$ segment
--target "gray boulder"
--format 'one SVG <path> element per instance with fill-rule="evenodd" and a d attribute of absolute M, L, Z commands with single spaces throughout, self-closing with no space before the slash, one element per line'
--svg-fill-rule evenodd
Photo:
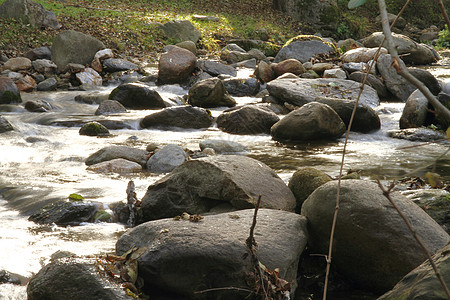
<path fill-rule="evenodd" d="M 57 89 L 57 81 L 55 78 L 51 77 L 50 77 L 38 83 L 37 88 L 38 91 L 53 91 Z"/>
<path fill-rule="evenodd" d="M 373 74 L 369 74 L 367 78 L 366 84 L 370 85 L 371 87 L 375 89 L 380 99 L 385 99 L 390 95 L 384 83 L 374 75 Z M 352 72 L 349 76 L 349 79 L 362 83 L 366 75 L 364 72 L 360 71 L 354 71 L 356 72 Z"/>
<path fill-rule="evenodd" d="M 53 109 L 50 103 L 44 100 L 34 99 L 33 100 L 29 100 L 24 103 L 24 108 L 29 111 L 32 112 L 47 112 Z"/>
<path fill-rule="evenodd" d="M 158 80 L 164 83 L 180 83 L 186 81 L 192 74 L 196 66 L 197 59 L 195 55 L 188 50 L 178 47 L 173 47 L 171 50 L 162 54 L 159 60 L 158 69 Z"/>
<path fill-rule="evenodd" d="M 419 65 L 423 65 L 430 64 L 436 61 L 435 55 L 432 49 L 425 45 L 417 43 L 412 40 L 408 37 L 404 35 L 392 33 L 393 39 L 399 55 L 404 55 L 402 58 L 405 63 Z M 384 34 L 381 32 L 375 32 L 370 35 L 363 40 L 364 47 L 373 48 L 378 47 L 384 39 Z M 387 43 L 386 41 L 383 43 L 383 47 L 387 47 Z"/>
<path fill-rule="evenodd" d="M 88 166 L 86 169 L 92 171 L 99 173 L 111 173 L 126 174 L 139 172 L 143 169 L 141 165 L 135 162 L 130 161 L 122 158 L 118 158 L 107 161 L 102 162 Z"/>
<path fill-rule="evenodd" d="M 125 83 L 112 90 L 108 98 L 111 100 L 116 100 L 121 103 L 125 107 L 131 109 L 154 109 L 165 108 L 166 104 L 158 92 L 152 89 L 147 85 L 140 83 Z"/>
<path fill-rule="evenodd" d="M 74 97 L 74 100 L 81 103 L 92 104 L 99 104 L 104 101 L 107 100 L 108 100 L 109 93 L 101 92 L 97 91 L 95 92 L 91 92 L 87 94 L 81 94 Z"/>
<path fill-rule="evenodd" d="M 444 132 L 431 129 L 422 127 L 418 128 L 410 128 L 398 130 L 392 130 L 388 131 L 388 136 L 399 139 L 404 139 L 412 141 L 429 142 L 433 142 L 446 139 L 446 135 Z"/>
<path fill-rule="evenodd" d="M 206 157 L 188 161 L 175 169 L 169 174 L 150 186 L 142 200 L 143 221 L 172 217 L 187 212 L 192 214 L 203 213 L 220 204 L 229 204 L 235 209 L 253 208 L 260 193 L 262 196 L 261 207 L 291 211 L 295 210 L 295 199 L 291 191 L 272 169 L 257 160 L 248 157 L 237 155 L 220 155 L 218 156 Z"/>
<path fill-rule="evenodd" d="M 30 0 L 7 0 L 0 5 L 0 18 L 6 18 L 4 19 L 12 18 L 17 20 L 21 20 L 23 23 L 28 24 L 38 29 L 48 27 L 54 29 L 60 29 L 61 27 L 54 13 L 49 11 L 45 10 L 43 6 Z"/>
<path fill-rule="evenodd" d="M 108 280 L 108 276 L 99 272 L 99 259 L 93 258 L 82 258 L 70 256 L 53 260 L 42 268 L 37 274 L 32 277 L 28 285 L 27 290 L 28 299 L 31 300 L 45 299 L 52 300 L 64 299 L 68 300 L 85 299 L 118 300 L 129 300 L 134 298 L 128 296 L 120 284 L 112 280 Z M 102 261 L 102 264 L 108 264 L 108 261 Z"/>
<path fill-rule="evenodd" d="M 328 105 L 316 102 L 312 102 L 304 105 L 298 109 L 291 112 L 278 122 L 273 125 L 271 129 L 271 134 L 274 140 L 289 142 L 317 140 L 336 139 L 342 136 L 345 132 L 346 128 L 344 123 L 336 112 Z"/>
<path fill-rule="evenodd" d="M 425 86 L 429 89 L 431 93 L 435 95 L 435 96 L 439 94 L 441 90 L 441 87 L 439 81 L 428 71 L 423 69 L 415 68 L 408 68 L 408 70 L 411 74 L 412 75 L 420 81 L 425 84 Z"/>
<path fill-rule="evenodd" d="M 70 63 L 85 65 L 88 65 L 92 62 L 95 55 L 98 51 L 105 48 L 105 46 L 102 42 L 91 36 L 83 33 L 72 30 L 66 30 L 68 31 L 63 31 L 56 36 L 53 42 L 51 50 L 52 61 L 58 66 L 58 71 L 62 72 L 66 67 Z"/>
<path fill-rule="evenodd" d="M 98 205 L 94 203 L 81 202 L 77 201 L 59 201 L 52 203 L 48 204 L 43 207 L 37 212 L 31 215 L 27 220 L 32 221 L 38 224 L 55 224 L 61 226 L 77 226 L 85 222 L 94 222 L 94 216 L 98 209 Z"/>
<path fill-rule="evenodd" d="M 361 287 L 379 293 L 389 290 L 405 275 L 424 261 L 426 256 L 400 216 L 390 203 L 376 183 L 362 180 L 343 180 L 340 186 L 340 206 L 333 246 L 333 265 L 336 271 L 353 281 Z M 314 191 L 303 204 L 301 212 L 308 220 L 310 235 L 308 242 L 313 253 L 328 253 L 329 235 L 336 204 L 337 181 L 333 181 L 325 184 Z M 433 254 L 450 241 L 450 236 L 430 217 L 420 208 L 411 201 L 394 191 L 391 195 L 393 200 L 410 221 L 416 233 L 422 240 L 429 251 Z"/>
<path fill-rule="evenodd" d="M 235 68 L 229 65 L 226 65 L 219 62 L 211 61 L 201 61 L 198 63 L 198 67 L 212 76 L 217 77 L 215 76 L 222 75 L 228 75 L 234 77 L 238 74 Z"/>
<path fill-rule="evenodd" d="M 160 127 L 169 127 L 192 128 L 197 129 L 210 127 L 212 124 L 214 119 L 211 115 L 210 111 L 199 107 L 185 106 L 174 107 L 166 108 L 163 110 L 152 114 L 145 117 L 141 120 L 140 125 L 143 128 Z"/>
<path fill-rule="evenodd" d="M 75 74 L 75 77 L 77 80 L 81 85 L 96 86 L 101 86 L 103 82 L 101 76 L 94 69 L 90 68 L 85 68 L 84 70 Z"/>
<path fill-rule="evenodd" d="M 250 256 L 247 255 L 246 241 L 253 217 L 254 211 L 249 209 L 228 214 L 222 214 L 206 216 L 199 222 L 190 222 L 184 219 L 177 221 L 166 219 L 144 223 L 124 233 L 116 244 L 116 252 L 119 256 L 135 246 L 146 251 L 137 259 L 139 267 L 139 276 L 143 278 L 146 291 L 152 294 L 159 294 L 165 299 L 195 299 L 199 296 L 193 293 L 207 289 L 230 287 L 252 290 L 247 275 L 254 272 Z M 296 279 L 299 258 L 306 244 L 307 234 L 306 219 L 296 214 L 282 211 L 261 208 L 258 212 L 254 236 L 258 247 L 256 252 L 261 263 L 271 270 L 279 267 L 279 276 L 290 283 L 292 296 L 297 286 Z M 207 294 L 215 299 L 244 299 L 250 294 L 236 289 L 222 289 Z M 188 272 L 180 272 L 180 264 L 187 268 Z"/>
<path fill-rule="evenodd" d="M 88 122 L 82 125 L 79 131 L 80 136 L 81 135 L 92 136 L 106 136 L 110 135 L 110 133 L 108 129 L 103 125 L 98 122 L 92 121 L 93 122 Z"/>
<path fill-rule="evenodd" d="M 37 59 L 33 61 L 32 60 L 32 65 L 35 70 L 39 73 L 46 74 L 55 74 L 57 69 L 57 67 L 51 60 L 45 59 Z"/>
<path fill-rule="evenodd" d="M 44 47 L 38 47 L 30 50 L 24 54 L 24 56 L 32 61 L 36 60 L 37 59 L 44 59 L 51 60 L 51 48 L 47 46 L 42 46 Z"/>
<path fill-rule="evenodd" d="M 102 64 L 103 66 L 103 70 L 110 73 L 123 71 L 134 70 L 138 70 L 139 66 L 134 63 L 131 62 L 123 59 L 112 58 L 108 58 L 103 60 Z"/>
<path fill-rule="evenodd" d="M 370 107 L 363 105 L 358 104 L 353 121 L 351 129 L 352 131 L 361 132 L 365 133 L 380 129 L 381 125 L 380 119 L 375 110 Z M 339 116 L 347 127 L 348 127 L 353 109 L 356 103 L 356 100 L 349 100 L 321 97 L 319 97 L 314 100 L 317 102 L 329 105 Z"/>
<path fill-rule="evenodd" d="M 428 106 L 429 104 L 427 98 L 419 90 L 415 90 L 408 98 L 405 104 L 399 123 L 400 125 L 400 129 L 413 128 L 421 127 L 426 125 L 426 121 L 428 113 Z"/>
<path fill-rule="evenodd" d="M 226 106 L 231 107 L 236 105 L 235 101 L 227 92 L 223 83 L 220 79 L 216 78 L 210 78 L 203 80 L 196 83 L 189 89 L 188 96 L 188 103 L 194 106 L 198 106 L 206 108 L 215 107 Z"/>
<path fill-rule="evenodd" d="M 17 87 L 11 79 L 7 77 L 1 77 L 0 75 L 0 104 L 4 104 L 21 103 L 22 101 L 20 93 Z"/>
<path fill-rule="evenodd" d="M 18 71 L 22 71 L 31 70 L 32 64 L 31 60 L 25 57 L 14 57 L 5 62 L 2 69 L 5 70 L 10 70 L 15 72 Z"/>
<path fill-rule="evenodd" d="M 202 151 L 207 148 L 211 148 L 212 149 L 218 154 L 222 154 L 239 153 L 247 151 L 247 148 L 243 145 L 237 142 L 226 140 L 219 140 L 207 139 L 209 140 L 204 140 L 200 141 L 199 146 Z"/>
<path fill-rule="evenodd" d="M 323 42 L 319 40 L 309 40 L 307 41 L 295 41 L 283 47 L 278 53 L 275 58 L 274 62 L 277 63 L 289 59 L 297 59 L 303 63 L 310 60 L 313 56 L 319 54 L 323 53 L 328 54 L 334 51 L 332 47 Z"/>
<path fill-rule="evenodd" d="M 401 281 L 396 284 L 392 290 L 379 297 L 377 300 L 400 299 L 416 299 L 439 300 L 446 299 L 447 296 L 431 265 L 427 259 L 419 266 L 406 275 Z M 432 258 L 447 287 L 450 286 L 450 245 L 447 245 L 439 250 Z"/>
<path fill-rule="evenodd" d="M 114 114 L 123 113 L 127 111 L 125 107 L 119 102 L 115 100 L 103 100 L 99 105 L 99 106 L 95 112 L 95 115 L 107 115 Z"/>
<path fill-rule="evenodd" d="M 296 106 L 300 106 L 313 101 L 318 97 L 333 97 L 345 99 L 356 100 L 359 92 L 359 84 L 351 80 L 328 78 L 311 79 L 297 78 L 278 78 L 280 79 L 273 80 L 267 84 L 267 89 L 271 95 L 280 101 L 282 103 L 287 102 Z M 372 107 L 378 106 L 379 100 L 377 93 L 372 87 L 366 85 L 363 90 L 359 103 Z"/>
<path fill-rule="evenodd" d="M 92 154 L 85 160 L 85 164 L 89 166 L 95 164 L 105 161 L 108 161 L 113 159 L 120 158 L 126 159 L 137 163 L 144 167 L 146 166 L 147 158 L 149 154 L 147 151 L 131 147 L 123 146 L 110 146 L 103 148 Z"/>
<path fill-rule="evenodd" d="M 187 20 L 176 20 L 165 23 L 159 27 L 162 29 L 169 39 L 171 41 L 175 44 L 180 42 L 187 41 L 191 41 L 197 43 L 201 37 L 201 33 Z"/>
<path fill-rule="evenodd" d="M 228 133 L 243 134 L 249 134 L 270 133 L 271 126 L 280 120 L 280 119 L 274 112 L 266 108 L 254 105 L 246 105 L 240 107 L 232 108 L 225 111 L 217 117 L 216 121 L 218 128 Z"/>
<path fill-rule="evenodd" d="M 362 62 L 367 63 L 372 60 L 379 57 L 375 57 L 375 56 L 378 52 L 378 47 L 373 48 L 359 47 L 357 48 L 348 50 L 341 56 L 341 60 L 345 63 L 358 63 Z M 386 48 L 382 47 L 379 53 L 380 54 L 388 54 L 388 50 Z"/>
<path fill-rule="evenodd" d="M 247 78 L 228 78 L 223 81 L 225 88 L 230 95 L 239 97 L 248 96 L 255 96 L 260 90 L 260 85 L 257 79 L 252 77 Z"/>
<path fill-rule="evenodd" d="M 4 117 L 0 116 L 0 133 L 4 133 L 5 132 L 14 130 L 14 129 L 10 123 Z"/>
<path fill-rule="evenodd" d="M 161 149 L 151 156 L 147 162 L 147 168 L 150 172 L 157 173 L 165 173 L 170 172 L 176 167 L 180 165 L 185 162 L 188 155 L 180 146 L 174 144 L 170 144 L 165 146 Z"/>

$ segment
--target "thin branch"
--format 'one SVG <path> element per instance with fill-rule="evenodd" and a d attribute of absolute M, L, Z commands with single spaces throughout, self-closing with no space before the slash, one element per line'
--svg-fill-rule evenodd
<path fill-rule="evenodd" d="M 221 288 L 213 288 L 200 291 L 197 291 L 193 293 L 196 294 L 201 294 L 209 292 L 219 291 L 226 290 L 231 290 L 242 291 L 246 292 L 253 293 L 253 291 L 248 289 L 241 288 L 235 287 L 225 287 Z"/>
<path fill-rule="evenodd" d="M 448 30 L 450 30 L 450 21 L 445 9 L 444 5 L 442 1 L 443 0 L 438 0 L 439 5 L 443 16 L 447 25 Z"/>
<path fill-rule="evenodd" d="M 388 190 L 385 189 L 379 180 L 377 180 L 378 185 L 382 191 L 384 196 L 385 196 L 396 210 L 400 216 L 404 221 L 410 231 L 426 255 L 431 265 L 447 296 L 450 300 L 450 292 L 437 267 L 434 262 L 430 253 L 427 248 L 414 229 L 412 225 L 408 219 L 393 200 L 390 195 L 391 191 L 395 185 L 393 183 Z"/>

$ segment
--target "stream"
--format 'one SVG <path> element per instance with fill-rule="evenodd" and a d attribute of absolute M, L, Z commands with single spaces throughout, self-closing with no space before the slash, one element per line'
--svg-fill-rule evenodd
<path fill-rule="evenodd" d="M 206 139 L 222 139 L 235 141 L 244 144 L 249 150 L 247 155 L 263 162 L 272 168 L 287 183 L 295 170 L 307 166 L 315 167 L 334 177 L 339 174 L 344 138 L 331 142 L 284 145 L 272 140 L 270 135 L 235 135 L 222 132 L 214 126 L 204 130 L 175 130 L 139 129 L 139 120 L 155 110 L 130 110 L 124 114 L 109 116 L 93 116 L 98 105 L 83 104 L 74 101 L 75 96 L 92 91 L 60 91 L 46 92 L 22 93 L 23 102 L 33 99 L 45 100 L 55 108 L 49 113 L 30 113 L 20 106 L 0 105 L 0 112 L 13 126 L 15 130 L 1 134 L 0 147 L 0 269 L 28 277 L 39 271 L 49 260 L 51 254 L 57 251 L 69 251 L 79 255 L 95 255 L 113 251 L 116 240 L 126 230 L 123 225 L 112 223 L 97 223 L 74 227 L 59 227 L 55 225 L 38 225 L 27 220 L 28 215 L 37 208 L 56 199 L 64 199 L 73 193 L 81 194 L 85 199 L 108 204 L 119 201 L 126 201 L 126 190 L 129 179 L 135 182 L 138 199 L 142 198 L 148 186 L 164 175 L 145 172 L 134 174 L 101 174 L 86 170 L 85 159 L 91 154 L 104 147 L 112 145 L 124 145 L 144 149 L 150 143 L 164 144 L 173 143 L 192 150 L 199 150 L 199 141 Z M 398 123 L 404 103 L 383 103 L 377 108 L 382 124 L 381 130 L 368 134 L 351 132 L 345 159 L 344 170 L 360 170 L 362 178 L 389 180 L 410 176 L 421 176 L 432 167 L 415 171 L 432 163 L 446 151 L 448 145 L 436 144 L 398 150 L 399 147 L 412 146 L 420 143 L 389 138 L 386 131 L 398 128 Z M 78 135 L 79 127 L 62 127 L 45 125 L 58 120 L 96 120 L 101 119 L 123 120 L 133 129 L 111 130 L 112 137 L 92 137 Z M 9 284 L 0 284 L 0 299 L 26 299 L 26 287 Z M 164 99 L 183 95 L 188 92 L 178 85 L 154 86 Z M 446 179 L 450 180 L 450 156 L 438 160 L 436 171 Z M 428 69 L 439 79 L 447 81 L 450 74 L 449 68 L 440 67 Z M 251 97 L 234 97 L 239 104 L 252 103 L 261 100 Z M 211 109 L 213 116 L 218 116 L 225 108 Z M 109 93 L 114 87 L 102 87 L 100 91 Z M 241 74 L 249 71 L 241 70 Z"/>

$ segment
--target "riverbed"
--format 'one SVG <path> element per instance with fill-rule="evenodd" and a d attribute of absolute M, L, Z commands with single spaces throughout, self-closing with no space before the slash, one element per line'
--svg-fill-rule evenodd
<path fill-rule="evenodd" d="M 74 102 L 74 96 L 92 91 L 62 91 L 58 92 L 36 92 L 22 95 L 23 101 L 34 99 L 45 100 L 55 108 L 49 113 L 31 113 L 18 106 L 0 107 L 0 111 L 9 110 L 1 113 L 13 126 L 15 130 L 1 134 L 0 147 L 0 269 L 29 277 L 49 261 L 50 255 L 57 251 L 68 251 L 81 255 L 95 255 L 113 251 L 116 240 L 126 229 L 121 224 L 109 223 L 86 224 L 75 227 L 59 227 L 55 225 L 38 225 L 27 220 L 28 215 L 37 208 L 56 199 L 64 199 L 73 193 L 81 194 L 85 199 L 103 203 L 106 208 L 113 202 L 126 201 L 126 188 L 129 180 L 134 180 L 138 199 L 143 196 L 148 186 L 162 176 L 145 172 L 134 174 L 101 174 L 86 170 L 85 159 L 97 150 L 110 145 L 124 145 L 144 149 L 150 143 L 161 145 L 174 143 L 191 150 L 199 150 L 199 141 L 206 139 L 223 139 L 243 143 L 249 151 L 245 154 L 268 164 L 287 183 L 293 172 L 301 167 L 310 166 L 321 170 L 333 177 L 338 177 L 344 142 L 344 138 L 329 142 L 286 145 L 276 142 L 268 135 L 235 135 L 222 132 L 214 126 L 204 130 L 180 130 L 139 129 L 139 120 L 154 111 L 129 110 L 127 113 L 105 117 L 93 116 L 98 105 Z M 345 161 L 344 170 L 358 170 L 364 179 L 379 179 L 386 181 L 411 176 L 420 176 L 433 167 L 423 168 L 434 163 L 447 149 L 449 145 L 433 144 L 405 149 L 398 148 L 417 145 L 421 143 L 388 138 L 387 131 L 398 128 L 398 123 L 404 104 L 383 102 L 376 108 L 381 119 L 381 130 L 367 134 L 350 132 Z M 110 137 L 91 137 L 78 135 L 79 127 L 49 126 L 56 120 L 95 120 L 100 118 L 124 121 L 131 129 L 113 130 Z M 0 288 L 0 299 L 26 299 L 26 287 L 3 284 Z M 166 99 L 184 95 L 188 91 L 177 85 L 154 87 Z M 448 156 L 438 160 L 435 171 L 450 180 L 450 160 Z M 446 80 L 450 74 L 450 69 L 441 67 L 428 69 L 437 77 Z M 234 97 L 239 104 L 258 102 L 260 99 L 249 97 Z M 219 115 L 225 108 L 212 109 L 213 116 Z M 113 86 L 100 88 L 101 93 L 109 93 Z"/>

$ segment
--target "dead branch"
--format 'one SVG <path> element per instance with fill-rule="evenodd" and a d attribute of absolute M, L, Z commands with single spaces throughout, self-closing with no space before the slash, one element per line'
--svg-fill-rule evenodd
<path fill-rule="evenodd" d="M 241 288 L 235 287 L 224 287 L 222 288 L 213 288 L 200 291 L 197 291 L 193 293 L 196 294 L 201 294 L 209 292 L 219 291 L 226 290 L 233 290 L 247 292 L 252 293 L 254 292 L 248 289 Z"/>
<path fill-rule="evenodd" d="M 129 211 L 129 217 L 127 222 L 127 226 L 131 228 L 135 226 L 135 222 L 136 222 L 135 218 L 136 212 L 135 204 L 137 200 L 135 190 L 135 185 L 133 181 L 129 181 L 126 191 L 127 195 L 127 203 Z"/>
<path fill-rule="evenodd" d="M 450 30 L 450 21 L 445 9 L 444 5 L 442 1 L 443 0 L 438 0 L 438 3 L 440 7 L 441 11 L 447 25 L 448 30 Z"/>
<path fill-rule="evenodd" d="M 445 283 L 443 279 L 434 262 L 430 253 L 423 242 L 417 234 L 412 225 L 408 219 L 403 213 L 393 200 L 390 195 L 390 193 L 395 186 L 392 182 L 388 190 L 385 189 L 379 180 L 377 180 L 378 185 L 382 191 L 384 196 L 388 199 L 391 204 L 396 210 L 400 216 L 404 221 L 410 231 L 426 255 L 434 271 L 444 290 L 449 300 L 450 298 L 450 292 Z"/>

